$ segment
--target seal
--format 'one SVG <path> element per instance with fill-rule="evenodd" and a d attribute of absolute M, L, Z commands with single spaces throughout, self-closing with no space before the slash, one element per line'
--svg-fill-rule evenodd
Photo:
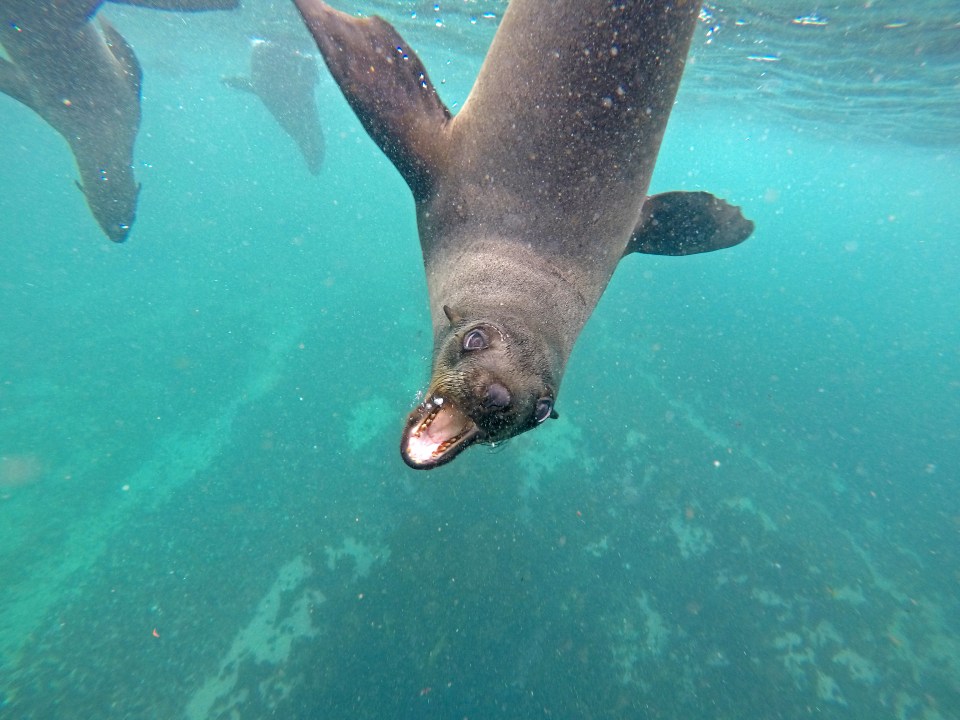
<path fill-rule="evenodd" d="M 252 44 L 250 77 L 228 77 L 221 79 L 227 86 L 252 93 L 260 99 L 280 126 L 297 144 L 312 175 L 319 175 L 325 152 L 325 143 L 316 106 L 315 87 L 320 79 L 316 59 L 281 41 L 257 39 Z"/>
<path fill-rule="evenodd" d="M 356 18 L 330 8 L 320 0 L 295 0 L 330 70 L 368 133 L 395 165 L 413 192 L 427 279 L 434 334 L 433 375 L 422 401 L 409 415 L 401 439 L 401 457 L 411 468 L 428 469 L 448 462 L 473 443 L 499 443 L 557 416 L 554 407 L 570 351 L 623 256 L 636 253 L 683 255 L 730 247 L 749 237 L 754 225 L 735 207 L 707 193 L 670 193 L 647 197 L 648 186 L 685 62 L 700 7 L 699 0 L 511 0 L 469 96 L 456 118 L 443 105 L 422 63 L 394 29 L 380 17 Z"/>
<path fill-rule="evenodd" d="M 133 49 L 114 27 L 101 17 L 98 28 L 91 20 L 104 0 L 5 0 L 0 6 L 0 43 L 9 59 L 0 58 L 0 90 L 29 107 L 68 141 L 81 176 L 77 184 L 97 222 L 111 241 L 125 241 L 134 222 L 140 186 L 132 170 L 133 150 L 141 119 L 140 98 L 142 71 Z M 169 10 L 184 11 L 236 8 L 239 0 L 128 0 L 126 4 Z"/>

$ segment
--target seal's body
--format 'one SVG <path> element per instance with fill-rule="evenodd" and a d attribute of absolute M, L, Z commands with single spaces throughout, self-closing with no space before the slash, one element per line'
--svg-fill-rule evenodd
<path fill-rule="evenodd" d="M 555 416 L 553 405 L 570 351 L 622 256 L 633 251 L 680 255 L 728 247 L 748 237 L 754 226 L 735 208 L 706 193 L 670 193 L 649 198 L 646 193 L 687 54 L 700 5 L 692 1 L 512 0 L 462 112 L 452 119 L 433 88 L 420 61 L 391 27 L 379 18 L 357 19 L 331 9 L 319 0 L 295 0 L 326 61 L 367 130 L 403 174 L 414 193 L 434 325 L 434 375 L 423 402 L 409 416 L 401 444 L 402 458 L 414 468 L 430 468 L 448 461 L 473 442 L 500 442 Z"/>

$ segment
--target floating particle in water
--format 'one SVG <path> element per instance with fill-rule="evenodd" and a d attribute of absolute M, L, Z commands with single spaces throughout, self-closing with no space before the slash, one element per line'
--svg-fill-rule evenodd
<path fill-rule="evenodd" d="M 803 26 L 813 26 L 820 27 L 828 25 L 829 21 L 825 18 L 816 14 L 810 14 L 812 15 L 798 16 L 791 21 L 792 24 Z"/>

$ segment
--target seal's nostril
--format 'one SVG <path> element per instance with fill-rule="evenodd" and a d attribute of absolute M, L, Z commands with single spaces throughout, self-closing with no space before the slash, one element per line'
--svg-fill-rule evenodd
<path fill-rule="evenodd" d="M 503 408 L 509 406 L 512 397 L 506 387 L 498 383 L 493 383 L 486 388 L 485 405 L 489 407 L 494 407 Z"/>

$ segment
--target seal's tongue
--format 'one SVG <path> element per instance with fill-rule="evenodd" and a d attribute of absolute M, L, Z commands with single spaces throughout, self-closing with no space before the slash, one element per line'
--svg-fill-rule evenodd
<path fill-rule="evenodd" d="M 451 460 L 477 438 L 479 430 L 475 423 L 451 402 L 440 397 L 433 397 L 423 403 L 410 414 L 401 441 L 401 454 L 405 462 L 411 467 L 417 469 L 427 469 L 435 467 Z"/>

